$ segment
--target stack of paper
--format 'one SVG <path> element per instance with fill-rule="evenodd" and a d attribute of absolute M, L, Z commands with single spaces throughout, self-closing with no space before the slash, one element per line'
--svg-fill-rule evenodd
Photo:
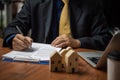
<path fill-rule="evenodd" d="M 57 48 L 52 46 L 48 44 L 34 43 L 32 43 L 32 48 L 29 48 L 23 51 L 16 51 L 14 50 L 8 53 L 3 55 L 3 60 L 7 58 L 7 59 L 11 59 L 17 61 L 29 61 L 36 62 L 45 61 L 49 61 L 50 55 L 52 53 L 55 51 L 59 52 L 61 49 L 62 48 Z"/>

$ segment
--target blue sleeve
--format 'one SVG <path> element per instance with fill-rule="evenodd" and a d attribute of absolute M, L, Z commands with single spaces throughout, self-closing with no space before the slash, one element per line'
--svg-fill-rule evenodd
<path fill-rule="evenodd" d="M 5 41 L 8 47 L 12 48 L 12 41 L 16 34 L 14 34 L 10 35 L 9 37 L 7 37 Z"/>

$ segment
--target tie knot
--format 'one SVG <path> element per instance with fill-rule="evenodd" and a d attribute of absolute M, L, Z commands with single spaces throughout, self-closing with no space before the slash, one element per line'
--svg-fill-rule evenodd
<path fill-rule="evenodd" d="M 68 4 L 69 0 L 61 0 L 66 4 Z"/>

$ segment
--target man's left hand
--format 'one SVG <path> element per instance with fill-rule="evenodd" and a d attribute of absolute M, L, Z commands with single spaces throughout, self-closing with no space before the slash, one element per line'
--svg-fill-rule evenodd
<path fill-rule="evenodd" d="M 50 44 L 53 46 L 57 47 L 61 47 L 61 48 L 69 46 L 73 48 L 79 48 L 80 46 L 80 41 L 77 39 L 75 39 L 70 36 L 66 34 L 64 34 L 59 36 Z"/>

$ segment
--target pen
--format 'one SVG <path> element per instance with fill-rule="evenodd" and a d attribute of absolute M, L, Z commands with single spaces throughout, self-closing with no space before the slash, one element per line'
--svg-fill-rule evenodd
<path fill-rule="evenodd" d="M 17 25 L 16 27 L 20 34 L 23 34 L 19 27 Z"/>

